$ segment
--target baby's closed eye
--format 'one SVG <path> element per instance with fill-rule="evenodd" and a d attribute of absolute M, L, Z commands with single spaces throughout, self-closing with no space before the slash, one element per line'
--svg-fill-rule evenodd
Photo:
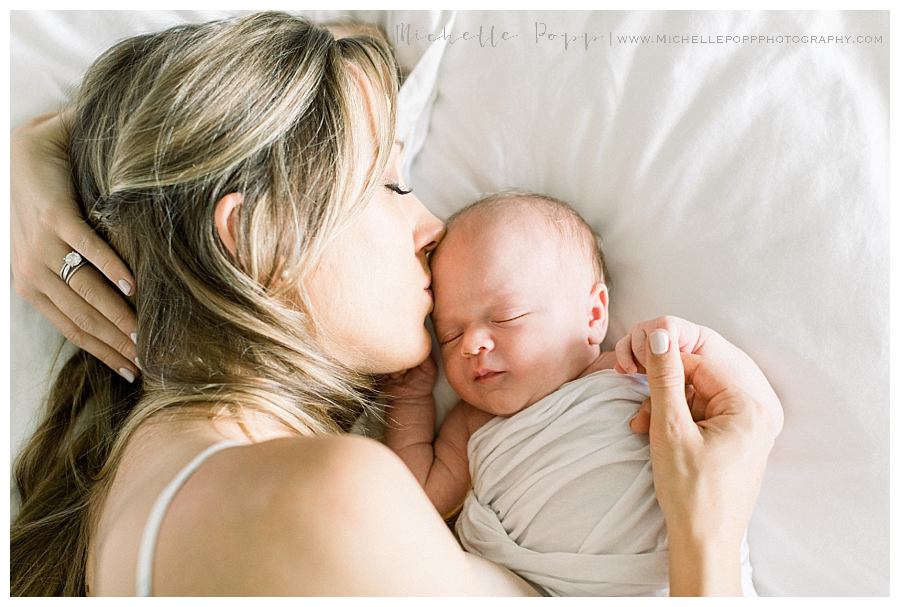
<path fill-rule="evenodd" d="M 509 323 L 516 320 L 520 319 L 528 315 L 527 311 L 526 313 L 522 313 L 513 315 L 506 318 L 502 318 L 492 321 L 496 324 L 500 324 Z"/>
<path fill-rule="evenodd" d="M 463 334 L 460 333 L 455 333 L 440 337 L 439 336 L 438 342 L 440 346 L 448 345 L 457 339 Z"/>

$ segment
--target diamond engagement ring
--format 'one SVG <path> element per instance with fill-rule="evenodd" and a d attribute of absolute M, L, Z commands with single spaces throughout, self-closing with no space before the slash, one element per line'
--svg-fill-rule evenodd
<path fill-rule="evenodd" d="M 64 281 L 68 285 L 71 278 L 77 270 L 87 263 L 79 253 L 74 250 L 65 255 L 63 265 L 59 272 L 59 275 Z"/>

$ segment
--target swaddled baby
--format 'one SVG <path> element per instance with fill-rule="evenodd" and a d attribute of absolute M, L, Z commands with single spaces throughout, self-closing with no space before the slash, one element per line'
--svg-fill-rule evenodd
<path fill-rule="evenodd" d="M 407 464 L 445 519 L 459 512 L 455 529 L 464 548 L 519 573 L 544 595 L 668 595 L 667 540 L 664 517 L 655 498 L 647 434 L 636 434 L 628 425 L 649 393 L 644 375 L 616 373 L 614 352 L 600 352 L 607 329 L 608 294 L 604 259 L 597 239 L 585 220 L 563 202 L 536 194 L 511 193 L 492 196 L 468 207 L 449 220 L 447 234 L 432 256 L 434 306 L 432 319 L 447 379 L 462 401 L 449 412 L 434 440 L 434 403 L 431 394 L 437 369 L 432 361 L 390 379 L 386 389 L 393 401 L 385 441 Z M 746 539 L 742 547 L 744 593 L 753 595 Z"/>

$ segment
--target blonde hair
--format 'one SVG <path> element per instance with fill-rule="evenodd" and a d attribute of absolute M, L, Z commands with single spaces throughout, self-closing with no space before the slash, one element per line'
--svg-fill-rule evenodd
<path fill-rule="evenodd" d="M 571 205 L 553 196 L 521 189 L 506 189 L 486 196 L 466 206 L 449 217 L 446 223 L 448 232 L 454 223 L 472 214 L 503 210 L 518 205 L 523 205 L 540 212 L 550 227 L 557 230 L 564 243 L 573 245 L 590 267 L 590 272 L 594 280 L 609 286 L 609 276 L 600 236 Z"/>
<path fill-rule="evenodd" d="M 23 503 L 11 531 L 11 595 L 84 595 L 88 539 L 129 437 L 150 416 L 240 417 L 242 411 L 259 412 L 301 435 L 345 432 L 361 412 L 374 414 L 371 379 L 342 365 L 321 349 L 322 331 L 303 285 L 328 243 L 370 199 L 387 164 L 393 140 L 399 69 L 386 42 L 373 34 L 336 38 L 326 29 L 288 14 L 268 12 L 198 25 L 185 25 L 125 40 L 105 52 L 88 70 L 77 98 L 68 151 L 77 195 L 86 217 L 131 268 L 138 284 L 135 297 L 142 378 L 130 385 L 83 351 L 66 362 L 52 389 L 43 422 L 17 460 L 14 475 Z M 233 258 L 220 241 L 213 219 L 216 202 L 233 191 L 243 194 Z M 371 109 L 358 78 L 361 74 L 372 85 Z"/>

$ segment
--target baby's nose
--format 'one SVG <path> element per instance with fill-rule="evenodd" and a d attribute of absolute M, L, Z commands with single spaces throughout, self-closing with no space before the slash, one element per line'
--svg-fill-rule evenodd
<path fill-rule="evenodd" d="M 476 356 L 482 352 L 487 350 L 487 347 L 482 345 L 483 346 L 478 346 L 474 348 L 469 351 L 464 351 L 463 354 L 465 356 L 470 356 L 468 357 Z"/>
<path fill-rule="evenodd" d="M 467 331 L 463 339 L 462 350 L 463 356 L 470 357 L 476 356 L 484 352 L 488 352 L 494 349 L 494 344 L 489 332 L 482 328 L 475 328 Z"/>

